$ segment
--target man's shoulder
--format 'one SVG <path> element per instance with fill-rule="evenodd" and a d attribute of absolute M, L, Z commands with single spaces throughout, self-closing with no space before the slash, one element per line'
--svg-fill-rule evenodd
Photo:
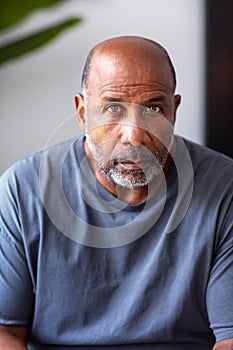
<path fill-rule="evenodd" d="M 219 152 L 202 145 L 196 143 L 187 139 L 179 137 L 179 138 L 188 152 L 192 164 L 193 170 L 194 179 L 195 183 L 200 185 L 206 187 L 206 189 L 215 188 L 221 189 L 223 191 L 230 186 L 231 190 L 233 186 L 233 159 Z"/>
<path fill-rule="evenodd" d="M 200 144 L 194 142 L 190 140 L 186 139 L 182 137 L 177 137 L 182 140 L 184 144 L 187 148 L 194 166 L 197 165 L 202 165 L 203 167 L 207 167 L 210 165 L 214 166 L 215 168 L 219 168 L 223 166 L 227 167 L 233 171 L 233 159 L 226 155 L 217 151 Z"/>
<path fill-rule="evenodd" d="M 68 152 L 72 153 L 77 153 L 79 148 L 78 145 L 80 142 L 79 138 L 73 138 L 53 145 L 47 146 L 41 149 L 18 160 L 7 169 L 0 177 L 0 181 L 3 182 L 17 178 L 22 180 L 29 179 L 33 182 L 33 179 L 38 178 L 40 172 L 46 163 L 48 169 L 49 166 L 56 166 L 55 162 L 60 158 L 61 161 L 62 155 L 66 156 Z"/>

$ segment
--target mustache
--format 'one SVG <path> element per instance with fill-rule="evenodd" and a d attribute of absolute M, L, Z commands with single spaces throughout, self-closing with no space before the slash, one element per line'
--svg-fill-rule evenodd
<path fill-rule="evenodd" d="M 110 161 L 114 162 L 125 161 L 135 162 L 144 160 L 149 161 L 153 161 L 154 159 L 155 158 L 160 161 L 162 160 L 158 151 L 156 150 L 151 151 L 147 148 L 143 146 L 133 147 L 134 146 L 130 146 L 125 149 L 121 151 L 117 151 L 112 153 L 111 156 Z"/>

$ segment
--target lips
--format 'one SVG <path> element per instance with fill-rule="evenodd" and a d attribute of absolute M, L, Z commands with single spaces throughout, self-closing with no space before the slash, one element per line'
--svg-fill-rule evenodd
<path fill-rule="evenodd" d="M 117 161 L 118 166 L 119 165 L 123 168 L 127 170 L 142 170 L 148 167 L 150 163 L 147 159 L 147 161 L 143 160 L 132 161 L 126 160 L 121 160 Z"/>

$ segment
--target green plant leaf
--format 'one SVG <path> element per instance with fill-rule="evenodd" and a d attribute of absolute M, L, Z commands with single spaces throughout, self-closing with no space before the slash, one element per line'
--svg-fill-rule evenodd
<path fill-rule="evenodd" d="M 39 32 L 33 34 L 9 44 L 8 44 L 0 48 L 0 64 L 2 64 L 10 59 L 13 59 L 38 48 L 48 42 L 57 35 L 64 30 L 76 24 L 81 22 L 82 18 L 73 18 L 68 20 L 67 20 L 56 25 Z"/>
<path fill-rule="evenodd" d="M 1 7 L 0 14 L 0 30 L 6 29 L 19 21 L 31 13 L 31 12 L 40 8 L 46 8 L 60 2 L 64 2 L 64 0 L 25 0 L 21 1 L 17 0 L 1 0 L 0 9 Z"/>

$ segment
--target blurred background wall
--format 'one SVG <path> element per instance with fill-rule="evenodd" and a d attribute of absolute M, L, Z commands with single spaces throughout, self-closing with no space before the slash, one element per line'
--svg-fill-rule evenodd
<path fill-rule="evenodd" d="M 68 0 L 45 11 L 41 10 L 28 18 L 13 30 L 3 33 L 0 38 L 2 44 L 5 41 L 32 31 L 55 22 L 63 18 L 76 15 L 84 18 L 82 23 L 69 29 L 45 46 L 38 50 L 14 60 L 0 66 L 0 82 L 1 86 L 0 105 L 0 174 L 16 160 L 45 146 L 80 134 L 75 119 L 73 97 L 80 89 L 81 74 L 85 59 L 90 49 L 99 42 L 110 37 L 120 35 L 139 35 L 154 39 L 163 45 L 169 51 L 177 73 L 178 83 L 177 90 L 182 96 L 182 103 L 179 110 L 176 128 L 177 133 L 196 142 L 203 144 L 205 140 L 204 97 L 205 90 L 204 83 L 205 61 L 204 55 L 205 45 L 205 2 L 201 0 L 145 0 L 141 1 L 129 0 Z"/>

